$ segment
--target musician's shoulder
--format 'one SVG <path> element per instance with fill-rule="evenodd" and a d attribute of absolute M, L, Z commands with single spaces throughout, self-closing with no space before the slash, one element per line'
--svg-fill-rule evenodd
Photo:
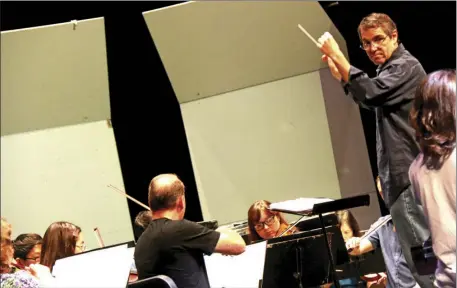
<path fill-rule="evenodd" d="M 389 215 L 385 215 L 387 216 L 383 216 L 379 218 L 376 222 L 371 225 L 371 227 L 377 226 L 378 225 L 386 220 L 390 218 L 391 220 L 391 216 Z"/>

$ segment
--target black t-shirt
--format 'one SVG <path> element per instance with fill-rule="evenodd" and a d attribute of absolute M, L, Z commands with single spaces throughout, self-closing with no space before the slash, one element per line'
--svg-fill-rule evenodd
<path fill-rule="evenodd" d="M 163 218 L 152 221 L 140 237 L 137 243 L 134 256 L 139 280 L 158 275 L 166 275 L 173 279 L 178 288 L 187 288 L 194 287 L 203 288 L 210 287 L 204 263 L 203 254 L 211 255 L 214 251 L 220 236 L 219 232 L 207 228 L 199 224 L 186 220 L 173 220 Z"/>

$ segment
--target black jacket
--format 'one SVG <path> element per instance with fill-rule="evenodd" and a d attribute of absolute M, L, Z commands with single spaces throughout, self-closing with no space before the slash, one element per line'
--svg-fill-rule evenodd
<path fill-rule="evenodd" d="M 410 165 L 419 153 L 419 146 L 415 139 L 414 131 L 409 122 L 409 114 L 417 87 L 427 74 L 417 59 L 413 56 L 400 44 L 389 59 L 377 69 L 377 77 L 369 78 L 367 74 L 351 65 L 349 73 L 349 82 L 343 85 L 346 94 L 353 98 L 355 102 L 365 108 L 375 110 L 376 116 L 377 160 L 378 170 L 384 195 L 384 201 L 389 209 L 398 197 L 410 184 L 408 173 Z"/>

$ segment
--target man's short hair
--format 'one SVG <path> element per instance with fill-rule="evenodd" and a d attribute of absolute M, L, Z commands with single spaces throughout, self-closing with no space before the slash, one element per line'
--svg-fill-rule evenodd
<path fill-rule="evenodd" d="M 387 15 L 383 13 L 371 13 L 371 14 L 363 18 L 360 23 L 358 27 L 358 32 L 360 40 L 362 40 L 361 37 L 361 30 L 370 29 L 374 28 L 375 29 L 380 27 L 384 32 L 384 33 L 390 37 L 392 36 L 393 31 L 397 30 L 397 27 L 394 21 Z"/>
<path fill-rule="evenodd" d="M 148 202 L 149 206 L 152 211 L 164 210 L 172 208 L 176 203 L 179 197 L 184 196 L 185 188 L 183 182 L 179 179 L 177 175 L 173 174 L 162 174 L 153 178 L 150 183 L 149 187 L 148 198 Z"/>

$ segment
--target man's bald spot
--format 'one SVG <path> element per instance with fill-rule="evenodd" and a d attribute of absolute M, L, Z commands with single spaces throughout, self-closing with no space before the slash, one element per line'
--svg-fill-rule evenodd
<path fill-rule="evenodd" d="M 160 186 L 165 185 L 169 185 L 177 181 L 181 182 L 175 174 L 162 174 L 155 177 L 154 177 L 152 181 L 156 183 L 154 184 Z"/>
<path fill-rule="evenodd" d="M 153 193 L 157 196 L 168 191 L 172 190 L 173 186 L 174 187 L 183 185 L 182 181 L 174 174 L 160 174 L 152 179 L 150 185 L 150 189 L 153 188 Z"/>

